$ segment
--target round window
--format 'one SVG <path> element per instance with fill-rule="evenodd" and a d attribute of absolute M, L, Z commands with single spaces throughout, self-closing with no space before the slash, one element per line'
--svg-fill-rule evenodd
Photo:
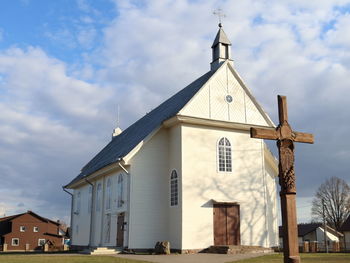
<path fill-rule="evenodd" d="M 227 95 L 225 98 L 226 102 L 231 103 L 233 101 L 233 97 L 231 95 Z"/>

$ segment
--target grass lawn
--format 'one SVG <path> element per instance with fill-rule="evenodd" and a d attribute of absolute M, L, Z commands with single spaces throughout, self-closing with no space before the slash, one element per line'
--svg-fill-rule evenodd
<path fill-rule="evenodd" d="M 311 254 L 301 254 L 301 259 L 302 263 L 333 263 L 344 262 L 349 263 L 350 261 L 350 253 L 346 254 L 334 253 L 336 254 L 327 254 L 321 253 L 315 254 L 309 253 Z M 276 254 L 272 255 L 264 256 L 261 257 L 250 259 L 238 261 L 233 262 L 236 263 L 282 263 L 283 261 L 283 254 Z"/>
<path fill-rule="evenodd" d="M 45 255 L 5 255 L 1 254 L 0 257 L 0 262 L 3 263 L 61 263 L 142 263 L 142 262 L 146 263 L 146 261 L 139 261 L 119 258 L 108 256 L 93 256 L 71 255 L 49 255 L 51 256 Z"/>

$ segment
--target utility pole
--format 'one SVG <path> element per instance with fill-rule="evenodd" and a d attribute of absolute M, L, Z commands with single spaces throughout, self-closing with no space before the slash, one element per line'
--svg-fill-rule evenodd
<path fill-rule="evenodd" d="M 323 219 L 324 235 L 324 241 L 326 252 L 327 253 L 328 253 L 328 249 L 327 234 L 327 228 L 325 214 L 325 203 L 323 198 L 322 202 L 323 212 Z"/>

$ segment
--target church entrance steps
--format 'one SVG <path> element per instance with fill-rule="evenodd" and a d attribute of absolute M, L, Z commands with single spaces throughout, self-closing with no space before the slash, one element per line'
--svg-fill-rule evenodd
<path fill-rule="evenodd" d="M 122 252 L 122 250 L 121 248 L 103 247 L 93 247 L 89 249 L 86 249 L 80 252 L 80 253 L 84 254 L 95 255 L 111 255 L 118 254 Z"/>
<path fill-rule="evenodd" d="M 261 253 L 270 253 L 274 251 L 270 248 L 266 248 L 258 246 L 241 246 L 227 245 L 223 245 L 221 246 L 211 246 L 208 248 L 202 251 L 202 253 L 206 253 L 225 254 L 242 254 Z"/>

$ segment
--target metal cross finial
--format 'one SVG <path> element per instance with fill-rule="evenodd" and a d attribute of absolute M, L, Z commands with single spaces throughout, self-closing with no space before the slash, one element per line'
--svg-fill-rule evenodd
<path fill-rule="evenodd" d="M 221 19 L 225 17 L 226 17 L 226 16 L 221 8 L 219 8 L 213 11 L 214 16 L 215 15 L 218 16 L 219 20 L 219 25 L 221 28 L 221 21 L 222 23 Z"/>

